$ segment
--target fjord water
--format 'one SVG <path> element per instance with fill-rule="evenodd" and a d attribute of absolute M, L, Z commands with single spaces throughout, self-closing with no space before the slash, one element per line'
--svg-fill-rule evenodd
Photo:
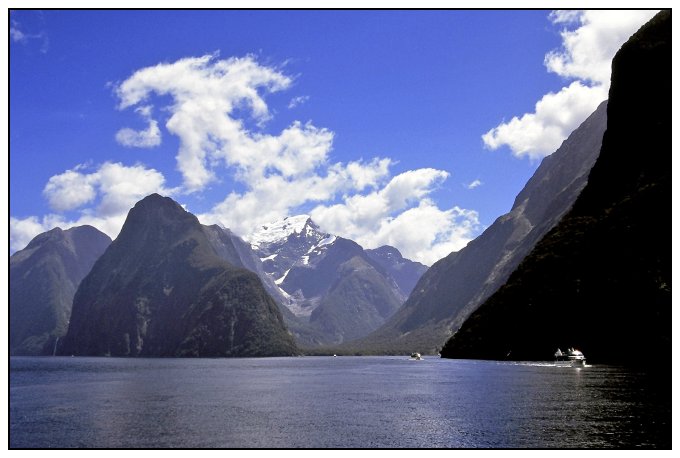
<path fill-rule="evenodd" d="M 246 358 L 242 359 L 182 359 L 15 357 L 10 358 L 10 448 L 388 448 L 671 448 L 671 379 L 660 386 L 645 372 L 613 366 L 557 367 L 549 363 L 518 363 L 428 358 L 418 362 L 407 357 L 341 357 Z"/>

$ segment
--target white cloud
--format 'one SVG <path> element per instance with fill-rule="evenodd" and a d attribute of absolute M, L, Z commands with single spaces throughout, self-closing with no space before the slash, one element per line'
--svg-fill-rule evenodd
<path fill-rule="evenodd" d="M 218 223 L 241 235 L 248 235 L 254 228 L 289 215 L 298 207 L 304 204 L 331 201 L 340 193 L 358 192 L 377 187 L 389 174 L 390 159 L 376 159 L 369 162 L 353 161 L 346 165 L 338 163 L 328 166 L 323 173 L 310 173 L 297 176 L 293 179 L 280 175 L 275 175 L 253 182 L 249 190 L 243 193 L 232 192 L 208 213 L 197 215 L 201 221 L 207 224 Z"/>
<path fill-rule="evenodd" d="M 81 165 L 50 178 L 44 189 L 43 194 L 53 210 L 60 212 L 77 209 L 99 197 L 99 203 L 96 210 L 97 214 L 104 216 L 114 215 L 128 210 L 139 200 L 149 194 L 156 192 L 172 194 L 173 190 L 164 188 L 165 179 L 161 173 L 153 169 L 148 169 L 139 163 L 133 166 L 125 166 L 120 163 L 105 162 L 95 171 L 88 173 L 82 172 L 88 167 Z"/>
<path fill-rule="evenodd" d="M 306 102 L 311 97 L 307 96 L 299 96 L 292 98 L 288 105 L 288 109 L 292 109 Z"/>
<path fill-rule="evenodd" d="M 12 252 L 23 248 L 37 235 L 52 228 L 50 227 L 46 227 L 35 215 L 24 219 L 19 219 L 14 217 L 10 217 L 10 249 Z"/>
<path fill-rule="evenodd" d="M 586 86 L 579 81 L 575 81 L 557 93 L 549 93 L 536 103 L 534 112 L 525 114 L 520 117 L 514 117 L 508 122 L 501 124 L 484 134 L 482 138 L 486 146 L 492 150 L 507 145 L 516 157 L 528 157 L 533 160 L 538 160 L 557 150 L 566 137 L 588 117 L 607 96 L 607 90 L 602 86 Z"/>
<path fill-rule="evenodd" d="M 173 63 L 156 65 L 139 70 L 118 86 L 116 92 L 120 100 L 119 108 L 123 109 L 142 103 L 148 106 L 152 94 L 172 96 L 173 102 L 167 109 L 172 113 L 165 126 L 169 131 L 180 138 L 180 148 L 176 157 L 179 169 L 183 176 L 185 190 L 189 192 L 199 191 L 215 180 L 214 164 L 233 165 L 247 175 L 263 170 L 272 165 L 261 161 L 275 154 L 279 163 L 300 153 L 299 147 L 315 144 L 316 148 L 309 148 L 312 162 L 318 157 L 320 149 L 330 147 L 330 135 L 328 131 L 308 125 L 293 124 L 278 137 L 254 134 L 247 130 L 242 120 L 236 119 L 233 113 L 238 110 L 242 113 L 247 111 L 256 122 L 263 123 L 270 117 L 268 108 L 259 92 L 276 92 L 288 87 L 293 81 L 274 68 L 259 65 L 252 56 L 217 60 L 215 55 L 208 55 L 196 58 L 185 58 Z"/>
<path fill-rule="evenodd" d="M 610 83 L 611 65 L 612 59 L 623 43 L 645 23 L 653 17 L 657 11 L 643 10 L 587 10 L 585 11 L 570 11 L 566 12 L 558 11 L 551 13 L 549 17 L 553 24 L 577 25 L 576 30 L 563 29 L 561 33 L 563 49 L 550 51 L 545 57 L 545 64 L 548 70 L 566 78 L 575 78 L 608 88 Z"/>
<path fill-rule="evenodd" d="M 387 244 L 397 247 L 406 257 L 429 265 L 444 256 L 463 247 L 476 235 L 480 227 L 477 212 L 454 207 L 448 210 L 442 210 L 428 197 L 448 176 L 448 172 L 432 169 L 420 169 L 403 173 L 391 179 L 389 183 L 380 189 L 364 195 L 358 194 L 344 198 L 342 203 L 328 206 L 320 205 L 311 211 L 311 216 L 324 230 L 353 240 L 367 248 L 373 248 Z"/>
<path fill-rule="evenodd" d="M 515 156 L 537 160 L 555 151 L 566 137 L 584 121 L 607 96 L 610 82 L 611 62 L 615 54 L 625 41 L 656 13 L 656 11 L 625 10 L 621 11 L 609 10 L 583 11 L 555 11 L 548 16 L 553 24 L 566 26 L 561 32 L 562 48 L 547 53 L 544 60 L 547 70 L 574 81 L 556 93 L 548 93 L 536 104 L 535 112 L 513 117 L 509 122 L 504 122 L 482 135 L 482 141 L 491 150 L 507 145 Z"/>
<path fill-rule="evenodd" d="M 97 172 L 99 193 L 101 197 L 97 210 L 97 214 L 108 217 L 124 214 L 138 201 L 144 197 L 155 192 L 165 195 L 173 195 L 176 190 L 165 188 L 165 177 L 159 172 L 153 169 L 149 169 L 140 164 L 132 166 L 125 166 L 119 163 L 104 163 Z"/>
<path fill-rule="evenodd" d="M 205 224 L 218 223 L 244 236 L 260 225 L 289 215 L 302 206 L 313 206 L 312 215 L 325 230 L 352 238 L 368 247 L 389 243 L 425 262 L 431 263 L 446 250 L 465 245 L 478 225 L 475 213 L 457 209 L 441 210 L 427 197 L 449 174 L 435 169 L 411 170 L 390 179 L 389 167 L 393 162 L 387 158 L 352 161 L 346 164 L 329 162 L 334 133 L 327 129 L 296 121 L 275 135 L 248 128 L 245 116 L 249 116 L 261 128 L 271 115 L 263 97 L 268 93 L 288 89 L 293 81 L 277 69 L 260 65 L 252 56 L 219 60 L 214 54 L 141 69 L 117 87 L 121 109 L 139 105 L 150 108 L 153 95 L 170 95 L 173 103 L 165 108 L 171 115 L 164 127 L 181 140 L 176 162 L 183 176 L 184 192 L 199 192 L 218 178 L 220 168 L 233 170 L 234 178 L 246 187 L 243 192 L 232 192 L 210 210 L 197 216 Z M 419 214 L 436 227 L 418 230 L 414 225 Z M 293 108 L 308 99 L 304 96 L 291 99 L 288 108 Z"/>
<path fill-rule="evenodd" d="M 123 223 L 128 209 L 144 196 L 154 192 L 179 196 L 204 190 L 226 170 L 237 181 L 242 191 L 234 190 L 205 213 L 197 215 L 204 224 L 218 223 L 244 236 L 260 225 L 296 213 L 303 206 L 324 229 L 354 239 L 368 248 L 388 244 L 398 247 L 405 255 L 428 264 L 467 243 L 479 228 L 476 212 L 455 207 L 445 210 L 439 209 L 430 195 L 450 175 L 444 171 L 426 168 L 408 171 L 391 178 L 390 167 L 395 163 L 389 158 L 360 159 L 344 163 L 331 161 L 334 132 L 295 120 L 277 134 L 265 132 L 264 125 L 270 118 L 270 110 L 264 100 L 265 94 L 289 88 L 293 81 L 277 69 L 260 65 L 252 56 L 219 60 L 215 54 L 143 68 L 115 87 L 120 109 L 134 108 L 149 125 L 145 130 L 120 129 L 115 137 L 124 146 L 150 147 L 160 143 L 160 128 L 151 115 L 154 109 L 164 110 L 169 117 L 164 127 L 178 137 L 180 145 L 176 155 L 177 167 L 182 175 L 182 186 L 167 190 L 163 174 L 140 165 L 130 167 L 108 162 L 95 170 L 80 166 L 51 177 L 43 194 L 56 214 L 13 220 L 13 247 L 18 248 L 32 234 L 59 225 L 65 228 L 80 224 L 91 224 L 115 238 Z M 171 101 L 167 106 L 154 107 L 158 100 L 167 100 L 167 95 Z M 63 212 L 78 212 L 76 217 L 64 217 Z"/>
<path fill-rule="evenodd" d="M 471 190 L 476 188 L 482 185 L 483 184 L 479 179 L 475 179 L 470 183 L 466 185 L 464 185 L 467 189 Z"/>
<path fill-rule="evenodd" d="M 480 229 L 480 225 L 477 212 L 460 208 L 456 206 L 446 211 L 441 210 L 429 199 L 423 199 L 417 207 L 408 209 L 394 218 L 387 218 L 382 221 L 376 234 L 368 233 L 361 238 L 366 245 L 377 246 L 386 244 L 398 247 L 405 257 L 430 265 L 445 256 L 466 246 L 478 233 Z"/>
<path fill-rule="evenodd" d="M 51 208 L 57 211 L 68 211 L 79 207 L 94 200 L 96 193 L 95 185 L 96 181 L 96 175 L 83 174 L 78 171 L 79 167 L 77 167 L 73 170 L 68 170 L 62 174 L 56 175 L 51 177 L 43 190 L 43 195 L 47 200 Z"/>
<path fill-rule="evenodd" d="M 55 213 L 46 215 L 41 218 L 34 216 L 23 218 L 10 217 L 10 247 L 13 251 L 24 248 L 31 239 L 40 233 L 56 227 L 66 228 L 87 224 L 94 226 L 113 238 L 117 236 L 125 220 L 128 211 L 135 203 L 151 193 L 157 192 L 164 195 L 173 195 L 177 190 L 165 188 L 165 179 L 161 173 L 138 164 L 129 167 L 119 163 L 106 162 L 97 169 L 88 173 L 86 166 L 81 165 L 50 178 L 43 191 L 44 196 Z M 78 215 L 72 219 L 62 215 L 67 211 L 78 211 Z"/>
<path fill-rule="evenodd" d="M 18 25 L 19 24 L 14 21 L 12 21 L 12 25 L 10 28 L 10 36 L 14 42 L 26 42 L 28 38 L 21 30 L 19 30 Z"/>
<path fill-rule="evenodd" d="M 151 114 L 151 107 L 143 106 L 136 110 L 144 119 L 148 123 L 148 127 L 144 130 L 139 131 L 129 128 L 125 128 L 121 129 L 117 132 L 115 137 L 118 143 L 124 146 L 131 147 L 139 147 L 146 148 L 160 145 L 161 141 L 161 134 L 156 120 L 152 119 Z"/>
<path fill-rule="evenodd" d="M 16 20 L 11 20 L 10 33 L 10 37 L 14 43 L 19 43 L 26 45 L 32 40 L 40 40 L 40 52 L 44 54 L 49 50 L 49 38 L 46 32 L 42 31 L 36 34 L 26 33 L 20 29 L 20 25 Z"/>

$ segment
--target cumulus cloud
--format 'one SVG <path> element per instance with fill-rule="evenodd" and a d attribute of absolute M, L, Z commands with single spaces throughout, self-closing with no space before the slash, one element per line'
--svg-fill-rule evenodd
<path fill-rule="evenodd" d="M 84 174 L 78 171 L 83 167 L 79 166 L 72 170 L 68 170 L 61 174 L 57 175 L 51 177 L 43 190 L 43 194 L 52 209 L 60 212 L 74 209 L 79 207 L 94 200 L 96 193 L 95 187 L 97 179 L 96 174 Z"/>
<path fill-rule="evenodd" d="M 509 121 L 500 124 L 483 135 L 482 139 L 487 148 L 494 150 L 506 144 L 515 156 L 537 160 L 557 150 L 564 139 L 586 119 L 607 96 L 610 82 L 611 62 L 616 52 L 627 39 L 654 15 L 657 11 L 631 10 L 620 11 L 608 10 L 590 11 L 554 11 L 549 16 L 551 23 L 565 27 L 561 30 L 562 48 L 546 53 L 544 63 L 547 70 L 573 81 L 556 93 L 547 93 L 536 104 L 534 112 L 514 117 Z"/>
<path fill-rule="evenodd" d="M 160 145 L 161 141 L 161 134 L 156 120 L 152 119 L 151 114 L 151 107 L 143 106 L 136 110 L 148 124 L 148 127 L 144 130 L 139 131 L 129 128 L 124 128 L 118 131 L 115 137 L 118 143 L 124 146 L 131 147 L 139 147 L 146 148 Z"/>
<path fill-rule="evenodd" d="M 538 160 L 557 150 L 566 137 L 588 117 L 607 96 L 607 90 L 602 86 L 588 86 L 579 81 L 575 81 L 568 86 L 556 93 L 549 93 L 536 103 L 534 112 L 525 114 L 520 117 L 515 116 L 509 122 L 503 123 L 484 134 L 482 139 L 487 147 L 493 150 L 507 144 L 516 157 L 527 157 L 533 160 Z"/>
<path fill-rule="evenodd" d="M 120 163 L 105 162 L 95 170 L 88 171 L 88 166 L 80 165 L 50 178 L 44 189 L 43 194 L 54 213 L 41 217 L 31 216 L 24 218 L 10 217 L 10 248 L 14 250 L 21 249 L 36 235 L 56 227 L 66 228 L 86 224 L 92 225 L 115 239 L 123 224 L 128 211 L 138 201 L 150 194 L 156 192 L 166 195 L 172 195 L 176 190 L 165 187 L 165 179 L 161 173 L 140 164 L 126 166 Z M 75 210 L 76 216 L 68 218 L 63 213 Z"/>
<path fill-rule="evenodd" d="M 608 88 L 610 83 L 611 65 L 612 59 L 623 43 L 645 23 L 653 17 L 657 11 L 643 10 L 627 10 L 623 11 L 601 10 L 587 10 L 585 11 L 556 11 L 549 14 L 549 19 L 555 24 L 579 27 L 575 29 L 564 28 L 561 32 L 562 42 L 562 49 L 550 51 L 545 57 L 545 64 L 548 70 L 566 78 L 575 78 Z"/>
<path fill-rule="evenodd" d="M 47 230 L 52 223 L 67 227 L 78 224 L 91 224 L 115 238 L 123 223 L 127 210 L 139 199 L 152 192 L 173 195 L 177 198 L 206 190 L 226 172 L 238 185 L 209 210 L 197 215 L 203 224 L 219 224 L 244 237 L 261 225 L 305 209 L 325 230 L 354 239 L 369 249 L 388 243 L 397 247 L 406 255 L 428 264 L 467 243 L 479 228 L 476 212 L 455 207 L 440 210 L 430 196 L 449 176 L 448 172 L 427 168 L 408 171 L 392 177 L 389 169 L 395 164 L 390 158 L 380 157 L 343 162 L 332 161 L 334 132 L 310 122 L 294 121 L 277 133 L 270 133 L 264 128 L 271 115 L 265 100 L 267 94 L 289 88 L 293 80 L 278 69 L 261 65 L 251 56 L 223 59 L 215 55 L 193 57 L 140 69 L 115 87 L 119 110 L 134 109 L 149 126 L 144 130 L 120 129 L 115 136 L 123 146 L 146 147 L 160 144 L 160 127 L 151 115 L 156 109 L 169 115 L 164 127 L 180 140 L 175 162 L 182 176 L 181 186 L 167 190 L 163 174 L 138 164 L 132 167 L 107 162 L 95 170 L 80 166 L 51 177 L 42 192 L 55 214 L 40 218 L 13 219 L 13 243 L 16 248 L 37 231 Z M 78 217 L 66 218 L 59 213 L 78 212 Z M 303 97 L 291 100 L 293 106 L 307 100 Z M 167 105 L 157 107 L 159 100 Z"/>
<path fill-rule="evenodd" d="M 209 212 L 197 215 L 201 221 L 209 224 L 218 223 L 246 237 L 254 228 L 289 215 L 302 204 L 317 203 L 332 200 L 339 194 L 351 194 L 378 187 L 389 174 L 390 159 L 376 158 L 369 162 L 353 161 L 347 164 L 336 163 L 328 166 L 325 170 L 290 179 L 280 175 L 274 175 L 252 183 L 249 190 L 242 193 L 232 192 Z"/>
<path fill-rule="evenodd" d="M 431 199 L 424 199 L 415 207 L 409 209 L 392 218 L 387 218 L 382 221 L 376 235 L 366 234 L 361 238 L 367 245 L 378 246 L 386 244 L 399 247 L 403 255 L 426 265 L 430 265 L 452 252 L 460 250 L 477 235 L 480 229 L 479 215 L 476 211 L 463 209 L 457 206 L 447 210 L 440 210 Z"/>
<path fill-rule="evenodd" d="M 60 212 L 77 209 L 99 197 L 97 213 L 106 216 L 129 210 L 137 201 L 149 194 L 156 192 L 172 194 L 173 190 L 164 187 L 165 179 L 161 173 L 153 169 L 149 169 L 142 165 L 126 166 L 120 163 L 105 162 L 97 170 L 87 173 L 86 166 L 81 165 L 50 178 L 44 189 L 43 194 L 53 210 Z"/>
<path fill-rule="evenodd" d="M 120 110 L 135 106 L 151 107 L 154 95 L 170 95 L 173 103 L 164 109 L 171 113 L 165 127 L 180 139 L 180 148 L 176 156 L 178 168 L 183 176 L 183 192 L 199 192 L 217 180 L 220 168 L 229 169 L 236 180 L 244 186 L 244 192 L 232 192 L 210 210 L 197 216 L 206 224 L 218 223 L 245 237 L 256 227 L 291 214 L 300 207 L 311 208 L 312 216 L 325 230 L 352 238 L 370 248 L 390 242 L 422 262 L 431 263 L 446 250 L 462 246 L 470 240 L 478 226 L 475 213 L 458 209 L 440 210 L 427 196 L 448 176 L 447 172 L 431 169 L 412 170 L 391 178 L 389 168 L 393 163 L 388 157 L 339 163 L 330 161 L 334 132 L 307 122 L 295 121 L 277 134 L 264 133 L 262 127 L 271 116 L 264 98 L 266 94 L 290 88 L 293 80 L 278 69 L 261 65 L 251 56 L 219 60 L 217 55 L 198 56 L 139 70 L 117 87 Z M 414 226 L 419 214 L 436 226 L 425 230 Z M 302 96 L 291 99 L 288 108 L 293 108 L 309 98 Z M 411 230 L 418 232 L 417 236 L 407 234 Z"/>
<path fill-rule="evenodd" d="M 478 233 L 480 226 L 477 212 L 454 207 L 448 210 L 442 210 L 428 197 L 448 176 L 447 172 L 434 169 L 420 169 L 403 173 L 394 177 L 383 187 L 367 194 L 359 194 L 344 198 L 342 203 L 328 206 L 320 204 L 311 211 L 311 217 L 327 231 L 355 240 L 364 247 L 373 248 L 387 244 L 398 247 L 404 256 L 429 265 L 444 256 L 463 247 Z"/>
<path fill-rule="evenodd" d="M 10 248 L 11 252 L 24 248 L 35 236 L 52 228 L 45 224 L 38 218 L 34 216 L 32 216 L 22 219 L 11 217 L 9 222 L 10 240 Z"/>
<path fill-rule="evenodd" d="M 268 108 L 261 94 L 279 91 L 290 86 L 292 80 L 276 69 L 259 65 L 252 56 L 219 60 L 215 54 L 200 57 L 182 59 L 172 63 L 165 63 L 139 70 L 117 87 L 116 93 L 120 100 L 119 108 L 124 109 L 142 103 L 147 107 L 152 94 L 172 96 L 173 103 L 167 108 L 171 114 L 165 126 L 169 132 L 180 137 L 180 148 L 176 157 L 179 169 L 183 176 L 184 187 L 187 192 L 199 191 L 215 180 L 214 164 L 234 165 L 245 175 L 253 174 L 277 165 L 266 162 L 266 157 L 280 163 L 305 152 L 299 149 L 314 144 L 309 150 L 313 167 L 321 151 L 329 146 L 330 132 L 310 125 L 293 124 L 279 136 L 251 133 L 233 113 L 247 113 L 258 123 L 266 122 L 270 116 Z"/>

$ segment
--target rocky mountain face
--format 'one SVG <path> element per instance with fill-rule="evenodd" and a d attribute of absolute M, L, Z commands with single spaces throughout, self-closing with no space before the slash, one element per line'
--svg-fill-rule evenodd
<path fill-rule="evenodd" d="M 274 278 L 275 274 L 269 274 L 265 272 L 263 263 L 249 243 L 229 230 L 216 225 L 202 227 L 210 243 L 218 256 L 222 259 L 237 267 L 241 267 L 257 274 L 267 292 L 276 302 L 288 329 L 294 336 L 297 343 L 303 346 L 314 346 L 326 341 L 321 331 L 309 325 L 308 317 L 298 317 L 290 309 L 295 309 L 296 301 L 276 284 Z"/>
<path fill-rule="evenodd" d="M 671 319 L 672 174 L 671 170 L 672 132 L 672 94 L 671 12 L 660 13 L 628 40 L 613 59 L 607 126 L 600 155 L 590 174 L 588 183 L 571 210 L 535 247 L 501 289 L 484 303 L 446 344 L 442 351 L 443 357 L 540 360 L 551 359 L 556 347 L 576 347 L 583 351 L 589 362 L 632 364 L 647 364 L 670 374 L 672 328 Z"/>
<path fill-rule="evenodd" d="M 436 353 L 450 336 L 479 305 L 500 287 L 534 246 L 568 211 L 586 184 L 589 172 L 598 156 L 606 123 L 606 105 L 604 101 L 592 115 L 567 138 L 556 152 L 545 158 L 517 197 L 510 212 L 500 217 L 479 236 L 460 251 L 452 253 L 431 266 L 420 279 L 402 308 L 382 326 L 365 338 L 346 347 L 347 351 L 366 353 Z"/>
<path fill-rule="evenodd" d="M 266 291 L 256 274 L 228 263 L 226 258 L 248 263 L 236 244 L 220 244 L 222 250 L 218 256 L 215 239 L 224 233 L 201 225 L 195 216 L 187 212 L 171 199 L 154 194 L 140 201 L 130 211 L 120 234 L 99 259 L 80 285 L 75 295 L 69 330 L 58 351 L 63 354 L 129 356 L 260 356 L 291 355 L 297 352 L 293 336 L 288 332 L 276 303 Z"/>
<path fill-rule="evenodd" d="M 217 255 L 222 259 L 234 266 L 246 269 L 257 274 L 269 294 L 279 303 L 287 305 L 290 301 L 286 294 L 277 286 L 271 276 L 265 272 L 263 264 L 260 259 L 248 243 L 228 229 L 217 225 L 207 226 L 203 225 L 203 229 L 212 247 Z"/>
<path fill-rule="evenodd" d="M 353 241 L 325 233 L 306 215 L 299 215 L 266 225 L 252 235 L 248 239 L 261 260 L 265 271 L 275 281 L 285 297 L 284 303 L 298 319 L 289 321 L 291 328 L 295 328 L 294 320 L 315 335 L 311 339 L 296 332 L 297 339 L 308 346 L 338 343 L 364 336 L 382 324 L 401 306 L 413 285 L 426 269 L 424 265 L 404 259 L 397 250 L 391 247 L 383 247 L 376 250 L 365 250 Z"/>
<path fill-rule="evenodd" d="M 299 215 L 285 218 L 262 227 L 248 237 L 251 247 L 260 259 L 265 276 L 269 281 L 273 281 L 279 290 L 279 295 L 282 299 L 282 303 L 297 316 L 309 317 L 315 305 L 311 305 L 302 294 L 299 294 L 289 286 L 285 287 L 283 285 L 291 269 L 297 266 L 310 266 L 310 257 L 314 266 L 324 255 L 326 251 L 335 241 L 336 237 L 321 231 L 308 215 Z"/>
<path fill-rule="evenodd" d="M 308 215 L 290 216 L 263 226 L 248 237 L 252 247 L 260 256 L 265 271 L 274 278 L 278 285 L 282 282 L 290 268 L 296 264 L 300 263 L 304 264 L 309 259 L 310 255 L 317 255 L 323 251 L 325 247 L 334 241 L 335 237 L 321 231 Z"/>
<path fill-rule="evenodd" d="M 107 235 L 90 226 L 82 226 L 64 230 L 56 228 L 37 236 L 22 250 L 16 252 L 10 258 L 9 283 L 9 343 L 10 355 L 53 355 L 56 339 L 63 337 L 66 333 L 70 317 L 73 298 L 79 284 L 112 241 Z"/>

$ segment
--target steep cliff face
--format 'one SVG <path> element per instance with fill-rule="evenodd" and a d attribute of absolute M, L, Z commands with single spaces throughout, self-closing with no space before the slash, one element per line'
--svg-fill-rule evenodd
<path fill-rule="evenodd" d="M 10 353 L 17 355 L 41 355 L 53 353 L 55 340 L 66 335 L 74 295 L 79 284 L 111 242 L 107 235 L 90 226 L 82 226 L 64 230 L 57 228 L 37 236 L 27 246 L 10 257 L 9 286 L 9 337 Z"/>
<path fill-rule="evenodd" d="M 137 203 L 130 211 L 120 234 L 96 263 L 75 294 L 70 327 L 59 351 L 64 354 L 132 356 L 258 356 L 295 354 L 296 349 L 292 336 L 288 333 L 276 304 L 264 289 L 260 280 L 254 273 L 233 266 L 218 256 L 198 220 L 172 200 L 154 194 Z"/>
<path fill-rule="evenodd" d="M 544 159 L 534 174 L 516 198 L 511 211 L 500 217 L 482 234 L 462 249 L 442 259 L 429 268 L 417 283 L 405 304 L 382 326 L 364 339 L 354 344 L 352 350 L 363 352 L 407 353 L 416 350 L 435 354 L 445 341 L 481 303 L 500 287 L 524 257 L 533 247 L 568 211 L 586 184 L 588 174 L 598 156 L 606 123 L 606 105 L 604 101 L 593 114 L 567 138 L 556 152 Z"/>
<path fill-rule="evenodd" d="M 671 138 L 671 13 L 667 11 L 659 14 L 630 38 L 613 60 L 607 127 L 599 159 L 592 169 L 588 183 L 568 215 L 540 241 L 502 288 L 480 307 L 448 342 L 442 351 L 442 356 L 455 358 L 526 359 L 550 359 L 557 347 L 578 346 L 592 362 L 649 363 L 670 368 L 671 352 Z"/>

